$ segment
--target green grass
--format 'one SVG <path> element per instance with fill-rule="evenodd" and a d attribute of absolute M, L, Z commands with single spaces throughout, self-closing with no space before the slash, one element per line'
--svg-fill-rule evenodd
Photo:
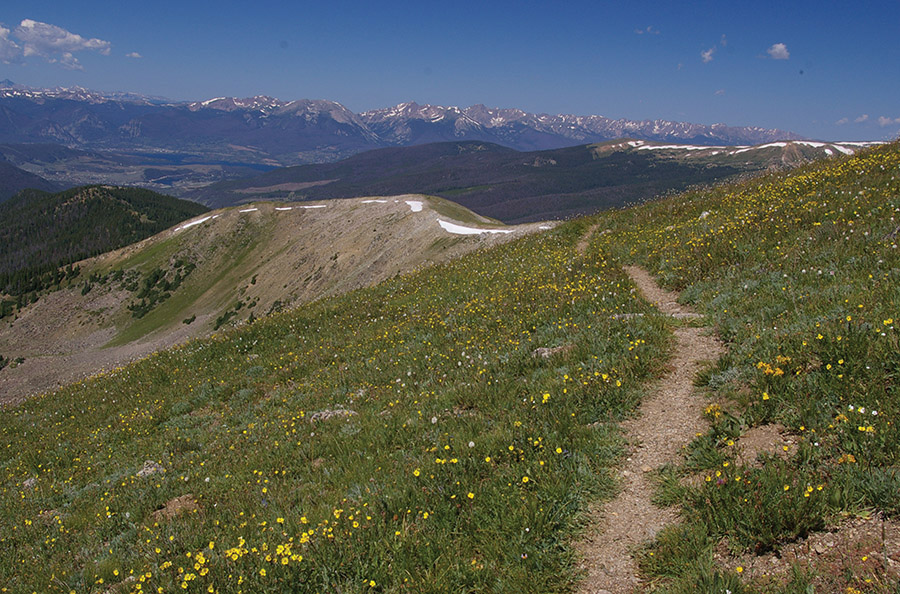
<path fill-rule="evenodd" d="M 574 247 L 587 225 L 578 220 L 547 234 L 530 237 L 335 299 L 329 299 L 167 352 L 0 413 L 0 582 L 11 592 L 101 592 L 118 583 L 123 591 L 246 591 L 566 591 L 575 582 L 571 536 L 590 500 L 613 493 L 612 468 L 623 448 L 616 424 L 638 403 L 643 383 L 656 372 L 670 342 L 664 322 L 654 315 L 622 322 L 611 317 L 619 311 L 650 311 L 632 292 L 622 272 L 602 254 L 578 255 Z M 152 516 L 166 502 L 188 493 L 201 508 L 166 521 Z M 573 350 L 547 360 L 531 356 L 535 347 L 573 344 Z M 155 460 L 166 472 L 142 478 L 136 475 L 146 460 Z M 342 408 L 357 413 L 313 422 L 314 413 Z"/>
<path fill-rule="evenodd" d="M 725 538 L 733 554 L 765 553 L 854 514 L 898 514 L 900 348 L 897 330 L 900 257 L 892 231 L 900 225 L 900 146 L 893 144 L 850 157 L 567 223 L 553 230 L 283 314 L 169 351 L 0 413 L 0 591 L 12 592 L 205 591 L 569 592 L 578 580 L 571 545 L 589 502 L 614 493 L 613 468 L 624 449 L 617 423 L 633 411 L 648 380 L 659 374 L 667 359 L 673 323 L 658 315 L 614 319 L 615 313 L 652 313 L 620 269 L 621 263 L 639 262 L 708 317 L 730 350 L 696 380 L 711 391 L 710 429 L 691 444 L 682 463 L 660 471 L 659 504 L 681 504 L 684 523 L 666 529 L 637 555 L 643 577 L 659 592 L 805 592 L 819 584 L 865 591 L 897 587 L 875 569 L 832 574 L 826 565 L 797 568 L 780 584 L 760 585 L 716 566 L 712 555 Z M 796 454 L 755 467 L 741 466 L 734 445 L 749 428 L 778 421 L 797 436 Z M 166 502 L 189 494 L 199 507 L 167 521 L 153 516 Z M 584 257 L 574 247 L 594 223 L 611 232 L 595 234 Z M 545 360 L 531 355 L 534 348 L 573 345 L 570 351 Z M 155 460 L 166 472 L 136 476 L 146 460 Z M 681 485 L 682 477 L 696 474 L 698 486 Z"/>
<path fill-rule="evenodd" d="M 476 214 L 472 211 L 452 201 L 436 196 L 430 195 L 426 197 L 430 206 L 439 214 L 464 224 L 473 224 L 477 226 L 491 225 L 500 226 L 505 224 L 496 219 Z"/>
<path fill-rule="evenodd" d="M 766 552 L 838 521 L 843 516 L 877 511 L 896 516 L 900 455 L 900 335 L 896 329 L 900 323 L 900 258 L 895 231 L 900 225 L 900 146 L 896 142 L 852 157 L 806 166 L 791 172 L 687 194 L 598 218 L 611 232 L 601 237 L 598 247 L 645 266 L 670 288 L 682 290 L 682 299 L 707 314 L 730 351 L 699 379 L 730 412 L 714 419 L 710 431 L 691 444 L 683 469 L 706 473 L 704 485 L 681 494 L 666 481 L 658 497 L 667 502 L 679 498 L 694 538 L 661 538 L 653 548 L 655 561 L 643 560 L 646 576 L 659 578 L 664 591 L 682 591 L 696 585 L 698 563 L 709 563 L 713 544 L 725 536 L 735 551 Z M 796 455 L 783 462 L 771 458 L 762 468 L 740 467 L 730 444 L 749 428 L 777 421 L 800 439 Z M 678 555 L 691 560 L 694 569 L 680 573 L 666 569 Z M 861 587 L 855 576 L 843 576 L 846 587 Z"/>
<path fill-rule="evenodd" d="M 198 270 L 189 275 L 181 288 L 143 317 L 136 320 L 129 316 L 122 318 L 117 326 L 119 332 L 106 346 L 120 346 L 139 339 L 161 329 L 179 325 L 192 306 L 209 293 L 214 308 L 225 309 L 231 296 L 226 290 L 218 298 L 210 293 L 220 286 L 232 287 L 240 285 L 239 280 L 251 276 L 254 263 L 247 261 L 259 242 L 260 225 L 249 224 L 241 229 L 239 233 L 222 239 L 207 249 L 211 251 L 223 251 L 221 255 L 215 255 L 218 262 L 228 263 L 205 272 Z M 120 264 L 117 268 L 138 270 L 145 272 L 156 267 L 170 268 L 173 261 L 180 257 L 190 258 L 193 253 L 181 236 L 177 235 L 152 246 Z"/>

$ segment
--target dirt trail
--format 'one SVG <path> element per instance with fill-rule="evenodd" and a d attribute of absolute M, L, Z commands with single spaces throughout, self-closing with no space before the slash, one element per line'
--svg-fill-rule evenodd
<path fill-rule="evenodd" d="M 676 521 L 678 512 L 672 508 L 662 509 L 651 504 L 653 488 L 649 473 L 667 463 L 676 461 L 684 448 L 706 426 L 702 416 L 704 401 L 695 391 L 692 381 L 702 362 L 715 360 L 724 350 L 716 338 L 706 335 L 704 328 L 680 328 L 675 331 L 677 343 L 669 372 L 657 382 L 640 407 L 637 416 L 623 424 L 631 449 L 621 472 L 622 490 L 616 498 L 593 511 L 593 523 L 577 547 L 583 558 L 582 568 L 586 576 L 579 591 L 583 594 L 607 594 L 628 593 L 641 588 L 636 565 L 631 554 L 637 546 L 653 538 L 663 527 Z M 662 313 L 680 318 L 699 316 L 677 302 L 677 295 L 661 289 L 644 269 L 626 266 L 626 271 L 649 302 L 655 304 Z"/>
<path fill-rule="evenodd" d="M 596 223 L 589 228 L 583 235 L 576 245 L 576 250 L 579 254 L 584 255 L 589 247 L 590 240 L 594 233 L 600 225 L 600 223 Z"/>

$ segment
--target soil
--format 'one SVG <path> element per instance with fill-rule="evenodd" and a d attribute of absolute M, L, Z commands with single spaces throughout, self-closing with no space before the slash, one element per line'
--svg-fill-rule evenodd
<path fill-rule="evenodd" d="M 851 591 L 845 589 L 847 581 L 856 582 L 857 591 L 879 591 L 879 581 L 900 579 L 900 522 L 874 515 L 869 517 L 849 518 L 830 531 L 815 533 L 804 539 L 781 546 L 776 551 L 763 555 L 748 553 L 738 556 L 730 555 L 727 541 L 720 542 L 715 552 L 715 562 L 724 569 L 741 572 L 742 579 L 761 589 L 776 589 L 789 581 L 798 567 L 810 571 L 815 577 L 812 583 L 815 592 Z"/>
<path fill-rule="evenodd" d="M 151 514 L 150 519 L 154 522 L 159 522 L 165 520 L 169 520 L 184 513 L 195 512 L 199 512 L 201 508 L 192 494 L 186 494 L 170 500 L 162 507 Z"/>
<path fill-rule="evenodd" d="M 783 425 L 777 424 L 770 424 L 752 428 L 740 436 L 736 444 L 738 451 L 737 462 L 742 466 L 761 467 L 760 456 L 773 456 L 786 460 L 796 452 L 796 438 L 788 433 Z"/>
<path fill-rule="evenodd" d="M 641 586 L 635 561 L 632 554 L 637 547 L 650 540 L 664 527 L 675 522 L 678 514 L 677 509 L 656 507 L 650 500 L 655 488 L 651 478 L 652 471 L 677 460 L 688 443 L 707 427 L 702 415 L 705 402 L 693 385 L 693 379 L 703 363 L 717 359 L 723 352 L 723 346 L 703 328 L 684 327 L 675 330 L 676 348 L 669 372 L 657 382 L 638 410 L 636 417 L 622 424 L 629 443 L 629 454 L 621 470 L 621 491 L 616 498 L 592 510 L 592 523 L 577 547 L 583 559 L 581 567 L 585 577 L 578 591 L 585 594 L 611 594 L 631 592 Z M 654 304 L 663 313 L 677 318 L 696 317 L 696 313 L 677 303 L 677 295 L 660 288 L 646 271 L 636 267 L 627 267 L 626 271 L 647 300 Z"/>

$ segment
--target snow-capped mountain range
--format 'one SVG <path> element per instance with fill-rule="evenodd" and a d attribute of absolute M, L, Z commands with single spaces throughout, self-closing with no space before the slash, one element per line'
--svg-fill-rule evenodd
<path fill-rule="evenodd" d="M 541 150 L 624 138 L 703 145 L 749 145 L 802 138 L 790 132 L 756 127 L 730 127 L 723 124 L 705 125 L 670 121 L 613 119 L 598 115 L 535 114 L 516 109 L 500 109 L 477 105 L 464 108 L 422 105 L 412 102 L 356 114 L 337 102 L 322 100 L 285 101 L 265 96 L 242 98 L 221 97 L 198 102 L 179 102 L 129 93 L 103 93 L 81 88 L 36 89 L 0 80 L 0 143 L 54 142 L 74 148 L 98 150 L 183 152 L 206 157 L 224 158 L 238 151 L 246 161 L 285 165 L 336 160 L 372 148 L 413 145 L 443 141 L 474 140 L 491 142 L 519 150 Z"/>
<path fill-rule="evenodd" d="M 624 137 L 669 142 L 687 142 L 703 144 L 757 144 L 779 140 L 795 140 L 803 137 L 786 131 L 756 127 L 729 127 L 723 124 L 704 125 L 663 120 L 642 120 L 613 119 L 598 115 L 581 116 L 564 114 L 556 115 L 530 113 L 517 109 L 505 109 L 491 108 L 480 104 L 464 108 L 403 103 L 394 107 L 364 112 L 359 115 L 380 137 L 398 144 L 417 144 L 419 140 L 416 127 L 451 130 L 457 139 L 480 133 L 494 135 L 495 139 L 479 138 L 522 150 L 532 150 L 598 142 Z"/>

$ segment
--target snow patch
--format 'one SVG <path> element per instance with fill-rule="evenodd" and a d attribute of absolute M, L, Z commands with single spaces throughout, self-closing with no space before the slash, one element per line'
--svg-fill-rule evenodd
<path fill-rule="evenodd" d="M 258 211 L 258 208 L 254 208 L 251 208 L 239 210 L 240 213 L 244 213 Z"/>
<path fill-rule="evenodd" d="M 190 222 L 176 228 L 174 231 L 177 231 L 189 228 L 207 221 L 218 217 L 220 215 L 216 214 L 217 215 L 212 215 L 201 218 Z"/>
<path fill-rule="evenodd" d="M 423 209 L 423 202 L 421 201 L 407 200 L 405 204 L 409 205 L 412 212 L 421 212 Z"/>
<path fill-rule="evenodd" d="M 701 150 L 710 150 L 716 148 L 724 148 L 722 147 L 705 146 L 685 145 L 645 145 L 637 147 L 637 150 L 652 150 L 673 149 L 690 150 L 688 151 Z"/>
<path fill-rule="evenodd" d="M 287 211 L 292 210 L 292 207 L 275 207 L 275 210 L 278 211 Z"/>
<path fill-rule="evenodd" d="M 438 219 L 438 222 L 443 229 L 451 234 L 466 235 L 474 235 L 488 233 L 499 233 L 504 234 L 513 232 L 512 230 L 496 229 L 483 229 L 467 227 Z"/>
<path fill-rule="evenodd" d="M 363 200 L 360 202 L 364 204 L 373 203 L 385 203 L 389 202 L 387 200 L 375 199 L 370 199 L 368 200 Z"/>
<path fill-rule="evenodd" d="M 303 205 L 298 208 L 308 209 L 323 208 L 324 208 L 328 205 L 321 204 L 323 205 Z"/>
<path fill-rule="evenodd" d="M 839 143 L 840 145 L 851 146 L 866 147 L 880 145 L 886 143 L 883 141 L 840 141 Z"/>
<path fill-rule="evenodd" d="M 831 156 L 835 153 L 830 149 L 826 148 L 827 149 L 824 149 L 825 154 L 829 156 Z"/>
<path fill-rule="evenodd" d="M 730 154 L 738 154 L 752 150 L 779 147 L 777 148 L 782 148 L 787 146 L 787 142 L 775 142 L 771 143 L 744 148 L 736 151 Z"/>
<path fill-rule="evenodd" d="M 854 150 L 845 146 L 843 146 L 835 144 L 836 145 L 833 145 L 835 149 L 846 155 L 850 155 L 854 154 Z"/>

